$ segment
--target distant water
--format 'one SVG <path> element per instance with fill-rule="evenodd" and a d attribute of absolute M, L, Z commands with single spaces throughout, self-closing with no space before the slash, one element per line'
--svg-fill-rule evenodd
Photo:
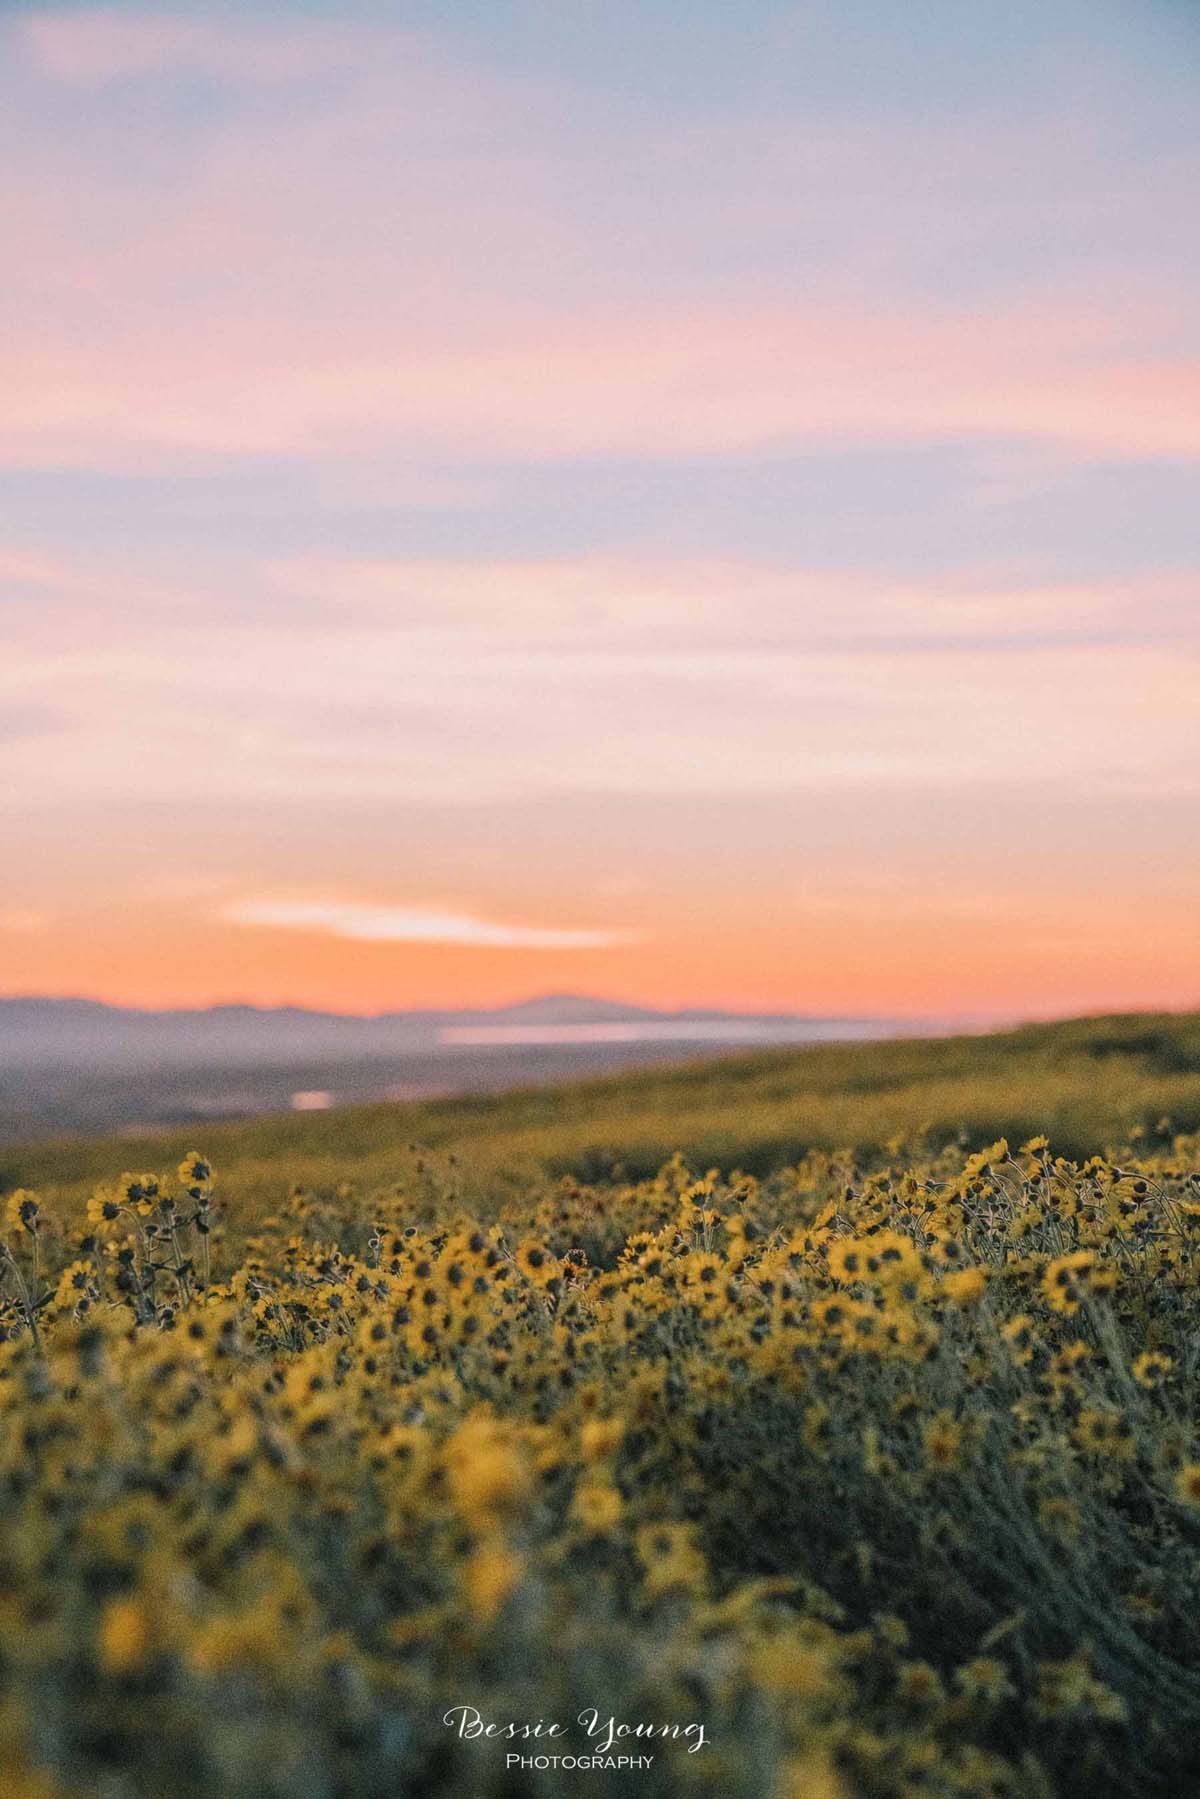
<path fill-rule="evenodd" d="M 520 1045 L 584 1045 L 665 1042 L 707 1042 L 780 1044 L 859 1039 L 894 1035 L 896 1027 L 872 1022 L 824 1024 L 797 1020 L 731 1019 L 616 1021 L 584 1023 L 445 1026 L 438 1031 L 439 1041 L 446 1045 L 499 1048 Z"/>
<path fill-rule="evenodd" d="M 0 1145 L 38 1137 L 148 1128 L 270 1113 L 317 1114 L 339 1105 L 435 1100 L 463 1093 L 488 1093 L 634 1069 L 651 1069 L 706 1055 L 910 1035 L 912 1027 L 896 1022 L 700 1015 L 573 1019 L 562 1017 L 447 1023 L 367 1055 L 323 1045 L 302 1053 L 231 1057 L 217 1046 L 182 1060 L 140 1058 L 108 1065 L 101 1056 L 80 1057 L 75 1063 L 0 1070 Z"/>

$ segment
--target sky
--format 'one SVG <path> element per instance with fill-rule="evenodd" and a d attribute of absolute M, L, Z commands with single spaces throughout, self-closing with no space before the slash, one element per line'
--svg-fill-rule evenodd
<path fill-rule="evenodd" d="M 1186 0 L 910 0 L 395 0 L 391 3 L 0 7 L 0 230 L 7 248 L 0 328 L 0 992 L 77 994 L 133 1005 L 294 1002 L 350 1010 L 494 1003 L 562 989 L 658 1005 L 972 1019 L 1200 1004 L 1200 230 L 1200 17 Z"/>

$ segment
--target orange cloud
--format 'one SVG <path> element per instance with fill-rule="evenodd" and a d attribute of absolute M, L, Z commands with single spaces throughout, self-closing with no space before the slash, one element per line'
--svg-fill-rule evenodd
<path fill-rule="evenodd" d="M 366 1012 L 394 1008 L 508 1003 L 537 991 L 584 991 L 668 1007 L 713 1004 L 734 1009 L 893 1016 L 1009 1016 L 1121 1007 L 1189 1006 L 1200 1001 L 1194 968 L 1195 896 L 1155 894 L 1153 931 L 1139 930 L 1146 895 L 1066 893 L 1026 900 L 980 890 L 976 907 L 941 902 L 932 886 L 920 906 L 855 902 L 852 884 L 847 912 L 783 895 L 760 877 L 751 896 L 692 909 L 688 893 L 663 887 L 640 912 L 661 927 L 618 950 L 544 949 L 535 958 L 516 948 L 338 940 L 313 933 L 298 958 L 294 930 L 247 929 L 152 907 L 119 907 L 43 937 L 0 938 L 0 990 L 75 993 L 150 1005 L 239 999 L 271 1004 L 291 1001 Z"/>
<path fill-rule="evenodd" d="M 238 925 L 300 931 L 355 942 L 448 945 L 471 949 L 541 950 L 592 950 L 613 947 L 627 940 L 625 933 L 593 929 L 534 926 L 497 921 L 468 913 L 425 906 L 384 906 L 356 901 L 243 899 L 224 906 L 221 918 Z"/>

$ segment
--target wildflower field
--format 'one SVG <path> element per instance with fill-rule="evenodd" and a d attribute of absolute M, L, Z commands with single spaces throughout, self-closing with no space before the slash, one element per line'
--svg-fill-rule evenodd
<path fill-rule="evenodd" d="M 860 1795 L 1187 1795 L 1200 1792 L 1200 1024 L 1182 1018 L 1107 1020 L 980 1038 L 775 1054 L 504 1098 L 214 1127 L 198 1150 L 178 1138 L 23 1146 L 0 1155 L 4 1236 L 0 1358 L 0 1792 L 9 1799 L 404 1799 L 406 1795 L 714 1794 L 726 1799 L 856 1799 Z M 564 1734 L 531 1740 L 502 1733 L 541 1721 Z"/>

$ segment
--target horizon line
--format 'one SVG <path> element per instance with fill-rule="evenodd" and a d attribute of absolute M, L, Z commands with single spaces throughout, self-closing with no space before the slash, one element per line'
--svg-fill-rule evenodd
<path fill-rule="evenodd" d="M 79 1004 L 136 1016 L 205 1016 L 226 1011 L 241 1011 L 270 1016 L 291 1013 L 362 1023 L 413 1017 L 493 1016 L 552 1001 L 625 1008 L 630 1017 L 639 1013 L 666 1020 L 713 1019 L 897 1026 L 907 1031 L 945 1034 L 947 1028 L 964 1032 L 1017 1029 L 1027 1025 L 1092 1019 L 1191 1015 L 1200 1011 L 1200 1000 L 1169 1005 L 1059 1007 L 1044 1012 L 972 1010 L 926 1013 L 805 1011 L 739 1008 L 696 1001 L 669 1007 L 596 993 L 577 993 L 551 989 L 531 992 L 521 998 L 492 1005 L 391 1006 L 372 1011 L 332 1008 L 290 999 L 264 1003 L 243 999 L 215 999 L 199 1005 L 135 1004 L 82 992 L 55 994 L 38 991 L 0 991 L 0 1006 L 26 1003 L 59 1006 Z"/>
<path fill-rule="evenodd" d="M 210 1000 L 202 1004 L 139 1004 L 77 991 L 59 994 L 36 990 L 0 991 L 0 1004 L 87 1005 L 114 1011 L 146 1015 L 209 1013 L 234 1010 L 271 1014 L 303 1012 L 317 1016 L 364 1021 L 413 1016 L 435 1016 L 468 1013 L 489 1015 L 549 1002 L 576 1002 L 586 1006 L 602 1005 L 667 1018 L 685 1018 L 689 1016 L 864 1023 L 934 1023 L 934 1015 L 823 1011 L 767 1010 L 693 1001 L 677 1006 L 662 1006 L 605 994 L 547 989 L 533 991 L 521 998 L 492 1004 L 462 1004 L 390 1006 L 371 1011 L 328 1007 L 288 998 L 267 1003 L 238 998 Z"/>

